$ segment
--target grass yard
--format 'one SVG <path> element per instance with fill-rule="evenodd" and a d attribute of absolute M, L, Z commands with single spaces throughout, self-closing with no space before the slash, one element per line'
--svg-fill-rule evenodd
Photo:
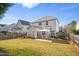
<path fill-rule="evenodd" d="M 66 42 L 61 40 L 57 40 L 53 42 L 45 42 L 39 41 L 32 39 L 34 40 L 30 39 L 15 39 L 13 40 L 1 40 L 0 43 L 0 51 L 3 52 L 8 53 L 6 54 L 11 55 L 15 56 L 13 55 L 18 56 L 79 56 L 79 49 L 74 46 L 71 44 L 66 44 Z"/>

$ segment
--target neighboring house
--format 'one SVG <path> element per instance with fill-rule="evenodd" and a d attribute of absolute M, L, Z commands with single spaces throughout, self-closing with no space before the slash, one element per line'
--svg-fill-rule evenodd
<path fill-rule="evenodd" d="M 48 17 L 44 17 L 39 19 L 32 22 L 31 23 L 30 25 L 33 25 L 30 27 L 28 27 L 28 31 L 30 34 L 29 35 L 32 37 L 38 38 L 40 35 L 40 37 L 44 37 L 47 36 L 45 37 L 49 36 L 47 37 L 55 35 L 57 31 L 58 33 L 59 31 L 59 22 L 57 18 L 52 16 L 46 16 Z M 41 27 L 41 28 L 40 29 L 40 27 Z M 31 31 L 31 32 L 30 33 L 30 31 Z M 50 34 L 49 35 L 49 33 L 50 33 Z M 27 35 L 28 35 L 29 34 L 27 34 Z M 32 34 L 33 34 L 33 35 L 32 36 Z"/>
<path fill-rule="evenodd" d="M 6 26 L 5 24 L 0 24 L 0 28 Z"/>
<path fill-rule="evenodd" d="M 11 30 L 11 32 L 24 33 L 28 32 L 27 31 L 27 28 L 30 24 L 30 22 L 21 20 L 18 20 L 17 24 L 13 24 L 10 26 Z"/>
<path fill-rule="evenodd" d="M 27 32 L 27 28 L 30 24 L 30 22 L 22 20 L 18 20 L 17 25 L 17 27 L 21 28 L 22 32 L 21 30 L 21 33 L 26 33 Z"/>
<path fill-rule="evenodd" d="M 27 28 L 30 24 L 30 22 L 21 20 L 18 20 L 17 24 L 14 23 L 9 25 L 5 25 L 1 24 L 0 27 L 0 31 L 6 31 L 11 32 L 22 33 L 26 33 L 27 32 Z"/>
<path fill-rule="evenodd" d="M 7 31 L 10 32 L 17 32 L 17 30 L 15 28 L 17 27 L 15 23 L 8 25 L 9 30 Z"/>
<path fill-rule="evenodd" d="M 4 24 L 0 24 L 0 32 L 3 31 L 7 31 L 8 30 L 6 26 L 8 26 Z"/>

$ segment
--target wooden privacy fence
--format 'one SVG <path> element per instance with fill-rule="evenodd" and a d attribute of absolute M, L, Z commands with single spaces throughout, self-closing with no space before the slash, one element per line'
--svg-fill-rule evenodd
<path fill-rule="evenodd" d="M 12 39 L 19 38 L 26 38 L 26 34 L 10 34 L 8 35 L 0 34 L 0 40 Z"/>
<path fill-rule="evenodd" d="M 74 45 L 75 44 L 78 48 L 79 46 L 79 35 L 70 35 L 70 38 Z"/>

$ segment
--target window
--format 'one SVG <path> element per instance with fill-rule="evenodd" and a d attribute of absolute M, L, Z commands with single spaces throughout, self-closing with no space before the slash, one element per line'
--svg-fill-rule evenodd
<path fill-rule="evenodd" d="M 41 22 L 38 24 L 41 25 Z"/>
<path fill-rule="evenodd" d="M 48 25 L 48 21 L 46 21 L 46 25 Z"/>

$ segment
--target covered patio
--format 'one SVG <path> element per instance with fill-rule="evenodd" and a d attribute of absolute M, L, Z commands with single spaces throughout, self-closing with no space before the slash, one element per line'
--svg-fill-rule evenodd
<path fill-rule="evenodd" d="M 46 29 L 40 29 L 42 30 L 38 30 L 37 33 L 37 38 L 48 38 L 49 37 L 51 33 L 50 34 L 50 30 Z"/>
<path fill-rule="evenodd" d="M 52 37 L 54 34 L 55 33 L 51 30 L 47 28 L 44 28 L 39 26 L 35 26 L 31 25 L 32 26 L 28 27 L 27 36 L 29 37 L 36 38 L 40 38 L 44 39 L 47 38 L 45 39 L 51 38 L 52 38 Z"/>

